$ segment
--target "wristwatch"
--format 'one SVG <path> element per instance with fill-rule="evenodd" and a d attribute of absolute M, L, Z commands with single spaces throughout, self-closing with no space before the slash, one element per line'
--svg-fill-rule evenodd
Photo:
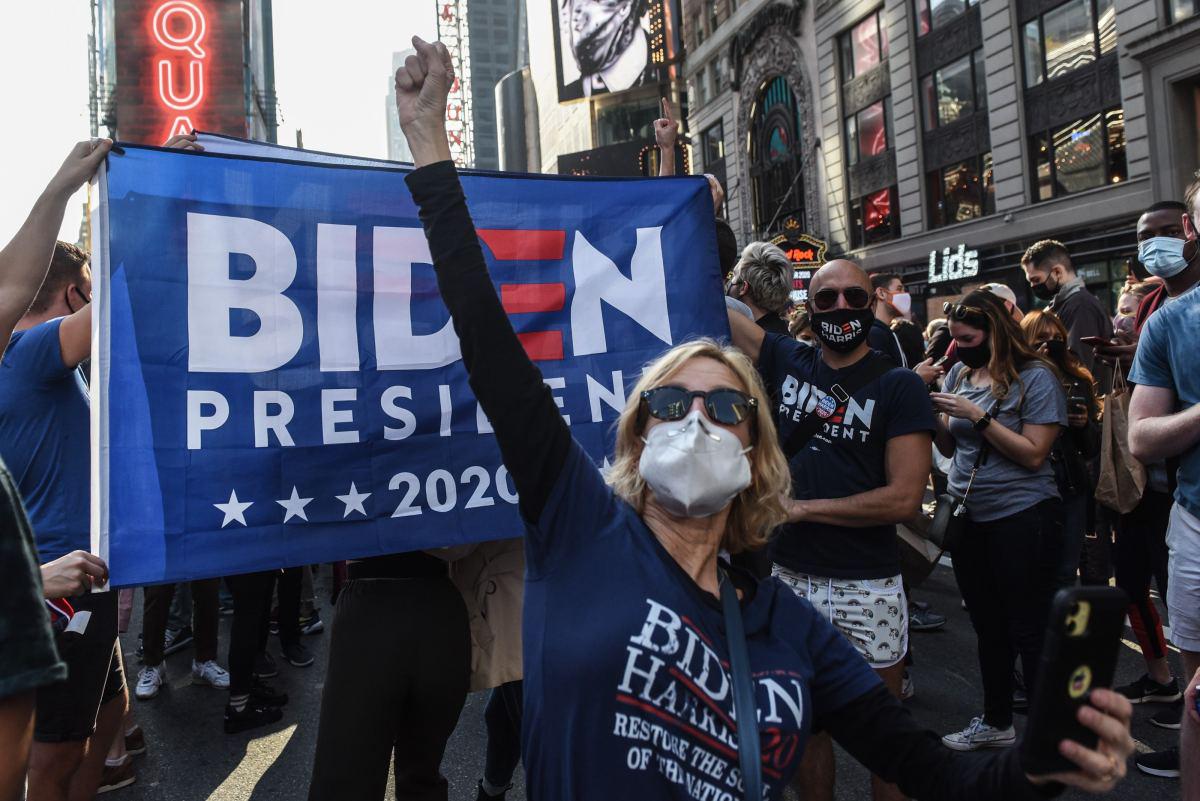
<path fill-rule="evenodd" d="M 991 412 L 985 412 L 985 414 L 978 420 L 973 423 L 973 429 L 977 432 L 982 432 L 989 425 L 993 418 Z"/>

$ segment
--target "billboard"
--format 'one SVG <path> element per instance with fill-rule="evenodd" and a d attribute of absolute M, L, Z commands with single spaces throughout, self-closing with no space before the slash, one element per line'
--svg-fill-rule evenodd
<path fill-rule="evenodd" d="M 555 16 L 554 29 L 559 103 L 607 93 L 615 93 L 638 87 L 662 83 L 674 77 L 675 64 L 681 56 L 681 18 L 678 0 L 549 0 Z"/>
<path fill-rule="evenodd" d="M 171 136 L 198 128 L 240 136 L 247 135 L 243 64 L 242 3 L 207 0 L 115 0 L 115 22 L 117 135 L 127 141 L 161 144 Z"/>
<path fill-rule="evenodd" d="M 446 128 L 452 159 L 459 168 L 474 167 L 473 118 L 471 95 L 471 66 L 467 0 L 435 0 L 437 7 L 438 38 L 447 48 L 453 61 L 455 79 L 451 87 L 447 101 Z"/>

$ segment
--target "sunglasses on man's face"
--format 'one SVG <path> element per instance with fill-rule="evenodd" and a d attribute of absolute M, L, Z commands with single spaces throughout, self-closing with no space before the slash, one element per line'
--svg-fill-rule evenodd
<path fill-rule="evenodd" d="M 835 288 L 822 288 L 810 296 L 813 307 L 818 311 L 828 311 L 836 306 L 839 295 L 845 299 L 847 306 L 854 309 L 866 309 L 870 304 L 871 294 L 865 289 L 858 286 L 852 286 L 841 289 Z"/>
<path fill-rule="evenodd" d="M 757 406 L 757 400 L 737 390 L 726 388 L 721 388 L 708 391 L 695 391 L 676 386 L 662 386 L 642 392 L 641 398 L 650 415 L 661 421 L 677 421 L 686 417 L 695 397 L 703 398 L 705 411 L 711 419 L 723 425 L 732 426 L 750 418 L 751 413 Z"/>

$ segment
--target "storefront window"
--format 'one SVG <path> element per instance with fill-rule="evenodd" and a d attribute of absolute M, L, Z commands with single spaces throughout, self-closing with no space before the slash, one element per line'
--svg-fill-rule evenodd
<path fill-rule="evenodd" d="M 926 178 L 930 200 L 930 224 L 935 228 L 980 217 L 994 212 L 994 188 L 992 180 L 992 161 L 990 152 L 980 156 L 930 172 Z"/>
<path fill-rule="evenodd" d="M 1026 86 L 1031 87 L 1040 84 L 1043 80 L 1041 39 L 1039 21 L 1035 19 L 1025 24 L 1023 31 L 1023 48 Z"/>
<path fill-rule="evenodd" d="M 884 104 L 880 101 L 860 111 L 857 116 L 858 124 L 858 143 L 860 156 L 865 159 L 883 153 L 888 147 L 887 127 L 885 123 Z"/>
<path fill-rule="evenodd" d="M 969 56 L 936 71 L 938 99 L 938 121 L 942 126 L 971 113 L 974 109 L 974 80 L 972 74 L 972 62 Z"/>
<path fill-rule="evenodd" d="M 1126 180 L 1127 174 L 1123 110 L 1113 109 L 1106 112 L 1094 114 L 1046 134 L 1035 135 L 1031 140 L 1036 175 L 1034 193 L 1039 201 Z"/>
<path fill-rule="evenodd" d="M 1124 118 L 1122 109 L 1115 109 L 1105 113 L 1105 120 L 1108 151 L 1108 178 L 1111 183 L 1118 183 L 1127 179 L 1127 169 L 1125 139 Z"/>
<path fill-rule="evenodd" d="M 986 75 L 984 52 L 981 47 L 972 53 L 972 60 L 974 75 L 975 103 L 977 110 L 983 110 L 987 108 L 987 98 Z"/>
<path fill-rule="evenodd" d="M 1043 17 L 1043 38 L 1045 51 L 1047 79 L 1053 79 L 1095 60 L 1095 34 L 1091 11 L 1091 0 L 1071 0 L 1065 4 L 1046 13 Z"/>
<path fill-rule="evenodd" d="M 729 70 L 727 60 L 725 56 L 720 56 L 711 63 L 711 67 L 714 73 L 714 84 L 717 92 L 721 92 L 729 89 Z"/>
<path fill-rule="evenodd" d="M 1097 19 L 1099 50 L 1101 56 L 1115 49 L 1117 41 L 1116 12 L 1114 0 L 1097 0 Z"/>
<path fill-rule="evenodd" d="M 1047 200 L 1054 197 L 1053 186 L 1053 181 L 1050 163 L 1050 153 L 1048 137 L 1044 134 L 1033 137 L 1032 142 L 1032 147 L 1035 163 L 1035 178 L 1036 184 L 1035 195 L 1037 200 Z"/>
<path fill-rule="evenodd" d="M 928 75 L 921 79 L 920 88 L 920 97 L 922 114 L 923 130 L 930 131 L 937 127 L 938 120 L 937 111 L 937 97 L 935 80 L 933 75 Z"/>
<path fill-rule="evenodd" d="M 890 143 L 891 117 L 890 96 L 886 96 L 846 116 L 843 121 L 846 143 L 846 162 L 852 169 L 863 160 L 880 157 L 887 153 Z M 858 247 L 893 238 L 898 235 L 898 215 L 895 211 L 896 190 L 893 186 L 850 198 L 848 210 L 851 246 Z M 854 25 L 840 38 L 841 58 L 844 78 L 849 79 L 875 68 L 884 63 L 888 56 L 888 44 L 883 14 L 881 9 Z M 847 184 L 852 186 L 854 182 L 848 175 Z"/>
<path fill-rule="evenodd" d="M 986 90 L 982 48 L 970 55 L 938 69 L 931 75 L 923 76 L 920 87 L 923 126 L 926 131 L 951 123 L 978 110 L 986 109 Z"/>
<path fill-rule="evenodd" d="M 848 163 L 852 165 L 858 163 L 860 159 L 864 159 L 884 153 L 888 146 L 887 128 L 884 101 L 880 101 L 845 119 Z"/>
<path fill-rule="evenodd" d="M 706 167 L 719 160 L 724 158 L 723 124 L 718 122 L 701 132 L 701 147 L 703 155 L 703 162 Z"/>
<path fill-rule="evenodd" d="M 897 219 L 894 209 L 895 187 L 876 192 L 851 202 L 851 238 L 853 248 L 889 240 L 897 235 Z"/>
<path fill-rule="evenodd" d="M 1058 130 L 1053 133 L 1054 169 L 1058 186 L 1063 195 L 1099 186 L 1105 183 L 1105 163 L 1101 115 L 1095 115 Z"/>
<path fill-rule="evenodd" d="M 1094 63 L 1099 56 L 1114 50 L 1116 45 L 1116 14 L 1114 0 L 1068 0 L 1025 24 L 1022 36 L 1026 86 L 1031 87 L 1069 73 L 1078 68 Z"/>
<path fill-rule="evenodd" d="M 969 7 L 977 5 L 978 0 L 916 0 L 918 36 L 923 36 L 931 30 L 945 25 L 960 16 Z"/>
<path fill-rule="evenodd" d="M 1200 0 L 1168 0 L 1168 6 L 1171 22 L 1175 23 L 1190 17 L 1200 15 Z"/>
<path fill-rule="evenodd" d="M 862 74 L 878 66 L 888 55 L 887 37 L 881 21 L 882 11 L 877 11 L 854 26 L 841 39 L 842 66 L 845 79 L 849 79 Z"/>

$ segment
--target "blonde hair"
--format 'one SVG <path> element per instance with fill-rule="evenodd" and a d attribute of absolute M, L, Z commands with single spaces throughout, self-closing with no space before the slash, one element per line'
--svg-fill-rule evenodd
<path fill-rule="evenodd" d="M 772 531 L 787 519 L 781 498 L 791 492 L 791 479 L 788 464 L 778 443 L 769 398 L 756 369 L 742 352 L 706 338 L 686 342 L 669 350 L 645 368 L 618 420 L 614 462 L 606 476 L 615 493 L 627 502 L 640 514 L 644 512 L 648 489 L 639 471 L 646 417 L 642 412 L 641 392 L 664 384 L 688 362 L 697 358 L 707 358 L 724 365 L 736 376 L 744 391 L 758 402 L 751 417 L 752 448 L 747 455 L 751 465 L 751 485 L 734 497 L 721 546 L 732 553 L 761 548 L 766 544 Z"/>

